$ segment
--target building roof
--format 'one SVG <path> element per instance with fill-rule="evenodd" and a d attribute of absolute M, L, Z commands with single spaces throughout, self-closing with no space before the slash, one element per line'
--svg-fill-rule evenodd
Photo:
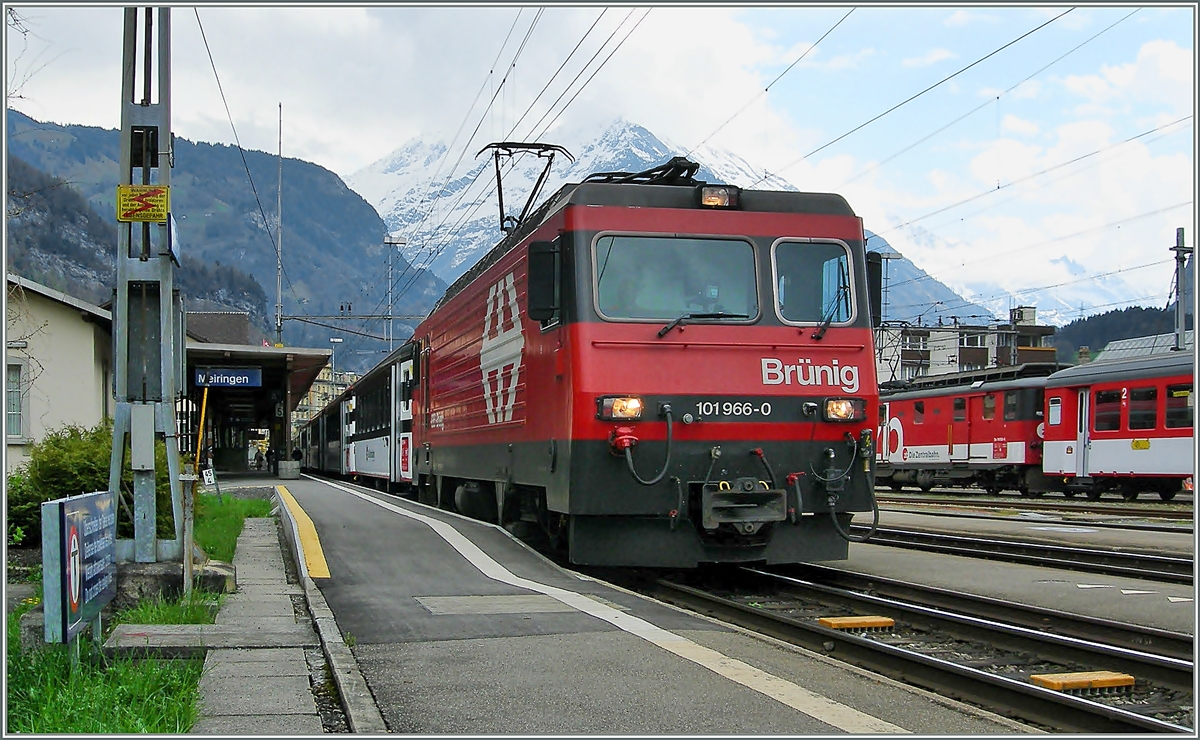
<path fill-rule="evenodd" d="M 240 344 L 247 345 L 252 343 L 251 332 L 249 312 L 196 312 L 188 311 L 187 316 L 187 327 L 190 335 L 202 341 L 220 344 Z"/>
<path fill-rule="evenodd" d="M 7 279 L 9 284 L 18 286 L 25 290 L 33 292 L 60 303 L 79 310 L 97 319 L 111 327 L 112 316 L 110 311 L 31 280 L 12 273 L 7 273 Z"/>
<path fill-rule="evenodd" d="M 1172 351 L 1175 345 L 1175 332 L 1156 335 L 1111 341 L 1097 354 L 1094 361 L 1102 361 L 1157 354 Z M 1193 330 L 1188 330 L 1183 333 L 1182 343 L 1184 347 L 1189 348 L 1193 347 Z"/>

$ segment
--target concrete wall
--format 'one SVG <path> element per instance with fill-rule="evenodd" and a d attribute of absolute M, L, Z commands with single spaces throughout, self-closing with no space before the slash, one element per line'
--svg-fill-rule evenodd
<path fill-rule="evenodd" d="M 14 288 L 10 283 L 7 323 L 6 365 L 15 363 L 22 364 L 22 393 L 24 398 L 21 430 L 6 430 L 7 472 L 27 461 L 27 449 L 30 443 L 40 440 L 47 432 L 67 425 L 94 426 L 104 418 L 112 416 L 114 404 L 111 399 L 111 335 L 107 329 L 84 319 L 84 312 L 27 289 Z M 24 348 L 11 345 L 24 341 Z"/>

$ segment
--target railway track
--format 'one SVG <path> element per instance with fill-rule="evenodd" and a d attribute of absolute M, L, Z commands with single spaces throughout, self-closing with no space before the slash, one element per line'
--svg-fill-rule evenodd
<path fill-rule="evenodd" d="M 927 531 L 879 527 L 868 543 L 963 556 L 997 560 L 1116 576 L 1185 584 L 1193 584 L 1194 559 L 1145 553 L 1072 547 L 1035 542 L 982 538 Z M 864 525 L 851 525 L 852 532 L 862 536 L 870 529 Z"/>
<path fill-rule="evenodd" d="M 1192 661 L 1162 653 L 1177 652 L 1188 636 L 1161 637 L 1157 653 L 1087 640 L 1067 634 L 1070 615 L 1058 614 L 1060 634 L 971 613 L 981 611 L 978 602 L 962 612 L 850 590 L 780 573 L 748 568 L 717 570 L 723 576 L 714 583 L 711 571 L 700 585 L 662 578 L 640 581 L 635 588 L 654 597 L 932 691 L 1059 732 L 1192 732 Z M 1042 688 L 1028 681 L 1028 674 L 1098 669 L 1127 670 L 1138 679 L 1130 693 L 1085 697 Z M 895 620 L 895 627 L 883 632 L 851 632 L 827 628 L 817 623 L 820 616 L 844 616 L 846 612 L 888 616 Z M 1095 629 L 1094 623 L 1077 630 Z"/>
<path fill-rule="evenodd" d="M 903 504 L 949 506 L 981 509 L 1012 508 L 1028 511 L 1052 511 L 1074 514 L 1095 514 L 1134 518 L 1162 519 L 1176 521 L 1193 521 L 1195 510 L 1177 508 L 1178 504 L 1171 504 L 1174 508 L 1146 506 L 1133 506 L 1116 503 L 1109 504 L 1076 502 L 1064 500 L 1057 501 L 1035 500 L 1012 497 L 988 497 L 982 494 L 978 497 L 880 495 L 876 493 L 879 504 Z"/>

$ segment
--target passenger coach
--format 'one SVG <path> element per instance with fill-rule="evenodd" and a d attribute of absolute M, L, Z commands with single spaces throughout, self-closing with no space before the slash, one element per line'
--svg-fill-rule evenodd
<path fill-rule="evenodd" d="M 1154 491 L 1165 501 L 1174 497 L 1184 479 L 1192 475 L 1195 466 L 1194 415 L 1194 364 L 1190 351 L 1090 363 L 1063 370 L 1051 376 L 1046 384 L 1045 475 L 1059 476 L 1063 487 L 1069 490 L 1085 490 L 1093 499 L 1110 490 L 1118 490 L 1127 501 L 1136 498 L 1140 491 Z"/>

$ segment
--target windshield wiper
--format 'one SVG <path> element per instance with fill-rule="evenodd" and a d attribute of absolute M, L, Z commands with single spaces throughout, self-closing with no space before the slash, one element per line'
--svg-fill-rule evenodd
<path fill-rule="evenodd" d="M 673 320 L 661 329 L 659 331 L 657 337 L 662 338 L 673 329 L 689 320 L 704 319 L 724 319 L 728 318 L 737 319 L 745 319 L 750 318 L 749 315 L 744 314 L 720 312 L 711 312 L 707 313 L 686 313 Z"/>
<path fill-rule="evenodd" d="M 831 324 L 839 306 L 838 301 L 843 297 L 844 293 L 848 293 L 847 286 L 844 284 L 839 286 L 838 290 L 822 323 L 818 330 L 814 332 L 811 338 L 815 340 L 821 340 Z"/>

